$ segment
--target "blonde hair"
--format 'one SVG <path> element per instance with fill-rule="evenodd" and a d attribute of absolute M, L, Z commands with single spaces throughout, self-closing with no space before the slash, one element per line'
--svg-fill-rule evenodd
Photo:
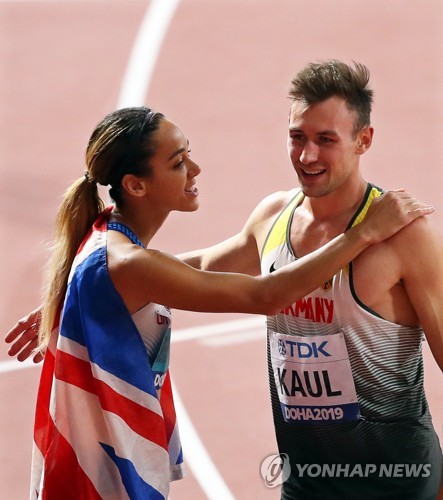
<path fill-rule="evenodd" d="M 163 115 L 144 107 L 118 109 L 106 116 L 95 128 L 89 141 L 86 153 L 87 170 L 84 176 L 76 180 L 67 190 L 57 215 L 52 255 L 49 262 L 44 283 L 44 292 L 41 319 L 39 330 L 39 348 L 43 350 L 47 347 L 51 332 L 55 327 L 64 302 L 70 270 L 78 249 L 94 222 L 105 207 L 98 193 L 97 183 L 111 188 L 110 193 L 117 206 L 124 204 L 121 183 L 123 176 L 129 173 L 140 176 L 150 175 L 151 171 L 148 162 L 154 151 L 153 133 L 158 129 L 159 123 Z"/>

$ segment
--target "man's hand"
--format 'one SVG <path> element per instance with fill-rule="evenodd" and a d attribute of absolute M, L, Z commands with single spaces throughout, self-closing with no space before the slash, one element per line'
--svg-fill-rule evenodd
<path fill-rule="evenodd" d="M 34 363 L 40 363 L 44 358 L 44 352 L 38 350 L 38 334 L 41 317 L 41 306 L 32 311 L 26 316 L 20 319 L 14 327 L 9 331 L 5 337 L 5 342 L 9 343 L 13 342 L 8 351 L 9 356 L 16 356 L 18 361 L 23 361 L 33 355 L 33 359 Z"/>

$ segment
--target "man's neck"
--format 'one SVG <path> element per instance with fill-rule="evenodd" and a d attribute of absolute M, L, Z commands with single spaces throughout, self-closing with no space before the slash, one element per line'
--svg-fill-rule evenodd
<path fill-rule="evenodd" d="M 359 207 L 364 197 L 368 183 L 363 179 L 355 185 L 351 187 L 347 186 L 345 190 L 341 191 L 339 190 L 324 196 L 314 198 L 310 197 L 305 197 L 302 203 L 303 208 L 312 214 L 313 220 L 320 222 L 332 222 L 336 219 L 341 219 L 347 216 L 351 217 Z"/>
<path fill-rule="evenodd" d="M 317 249 L 341 233 L 345 231 L 364 198 L 368 183 L 361 178 L 361 182 L 356 182 L 354 187 L 348 185 L 342 190 L 338 190 L 328 195 L 315 198 L 306 196 L 299 207 L 295 210 L 291 226 L 290 239 L 295 255 L 301 257 Z"/>

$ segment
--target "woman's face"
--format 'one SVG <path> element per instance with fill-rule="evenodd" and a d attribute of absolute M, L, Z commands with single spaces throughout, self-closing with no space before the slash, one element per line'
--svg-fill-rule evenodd
<path fill-rule="evenodd" d="M 181 129 L 164 117 L 160 122 L 159 129 L 155 132 L 154 141 L 156 151 L 149 161 L 152 171 L 147 182 L 149 190 L 149 200 L 159 209 L 183 211 L 196 211 L 199 205 L 198 196 L 199 192 L 195 186 L 195 177 L 201 172 L 200 168 L 190 157 L 189 141 L 185 137 Z"/>

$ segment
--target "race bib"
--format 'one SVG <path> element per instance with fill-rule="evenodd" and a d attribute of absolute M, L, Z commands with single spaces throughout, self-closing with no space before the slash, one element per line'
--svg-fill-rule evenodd
<path fill-rule="evenodd" d="M 347 350 L 343 333 L 305 337 L 288 335 L 270 331 L 269 336 L 272 367 L 277 391 L 284 419 L 287 423 L 323 423 L 328 424 L 356 420 L 360 419 L 360 411 Z"/>

